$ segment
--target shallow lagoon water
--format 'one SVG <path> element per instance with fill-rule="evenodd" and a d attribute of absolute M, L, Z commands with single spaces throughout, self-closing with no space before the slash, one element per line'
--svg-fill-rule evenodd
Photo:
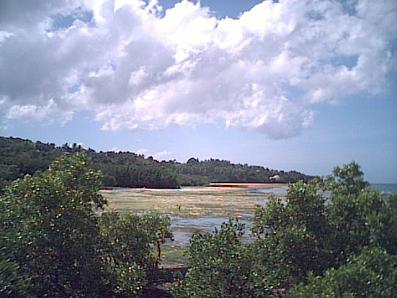
<path fill-rule="evenodd" d="M 173 233 L 174 237 L 174 241 L 171 242 L 167 242 L 167 245 L 174 246 L 185 246 L 189 245 L 189 242 L 193 233 L 196 232 L 214 232 L 216 228 L 219 230 L 223 222 L 228 222 L 229 219 L 226 217 L 209 217 L 191 218 L 171 217 L 171 229 Z M 245 225 L 245 233 L 243 237 L 243 241 L 248 239 L 250 234 L 250 230 L 252 223 L 250 220 L 238 220 L 238 222 Z"/>
<path fill-rule="evenodd" d="M 174 241 L 165 243 L 169 247 L 184 247 L 188 246 L 193 232 L 213 232 L 215 228 L 220 229 L 221 225 L 229 220 L 229 217 L 238 219 L 240 223 L 245 224 L 246 229 L 242 240 L 245 242 L 250 240 L 250 230 L 254 214 L 255 206 L 259 205 L 263 206 L 267 204 L 269 195 L 285 196 L 287 192 L 287 185 L 274 187 L 267 185 L 262 188 L 255 185 L 254 187 L 234 188 L 228 188 L 188 187 L 176 190 L 127 189 L 123 188 L 111 190 L 103 194 L 109 200 L 111 209 L 122 211 L 128 211 L 140 214 L 150 211 L 154 211 L 171 216 L 171 229 L 174 235 Z"/>
<path fill-rule="evenodd" d="M 171 217 L 171 227 L 174 237 L 174 241 L 167 244 L 169 245 L 176 246 L 185 246 L 189 245 L 190 240 L 192 233 L 196 231 L 203 232 L 213 232 L 215 228 L 220 229 L 222 223 L 226 222 L 230 219 L 227 217 L 207 217 L 191 218 Z M 279 187 L 262 189 L 259 188 L 248 190 L 246 195 L 256 194 L 264 194 L 267 196 L 256 200 L 256 205 L 265 206 L 268 201 L 266 197 L 270 195 L 282 196 L 286 196 L 288 188 L 288 186 Z M 243 242 L 249 242 L 251 233 L 250 230 L 252 226 L 253 212 L 249 213 L 240 213 L 239 217 L 245 218 L 238 221 L 245 225 L 245 232 L 242 239 Z"/>
<path fill-rule="evenodd" d="M 280 196 L 287 196 L 288 186 L 282 186 L 284 187 L 267 188 L 263 189 L 259 188 L 250 190 L 249 192 L 253 194 L 264 194 Z"/>

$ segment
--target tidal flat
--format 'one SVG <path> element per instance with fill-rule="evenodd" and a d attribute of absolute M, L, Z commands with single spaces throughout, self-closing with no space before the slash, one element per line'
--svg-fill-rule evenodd
<path fill-rule="evenodd" d="M 183 187 L 179 189 L 156 189 L 116 188 L 108 190 L 102 190 L 101 194 L 108 200 L 108 210 L 113 210 L 119 212 L 132 212 L 138 214 L 149 212 L 155 212 L 170 216 L 171 220 L 171 229 L 174 235 L 174 241 L 165 243 L 163 250 L 163 262 L 164 266 L 179 264 L 186 264 L 186 259 L 182 255 L 189 243 L 192 233 L 197 232 L 211 232 L 220 227 L 222 223 L 231 218 L 237 219 L 247 227 L 245 237 L 249 238 L 249 230 L 256 206 L 265 206 L 271 193 L 281 196 L 286 194 L 287 184 L 258 184 L 218 183 L 203 187 Z"/>
<path fill-rule="evenodd" d="M 283 184 L 229 184 L 204 187 L 183 187 L 180 189 L 160 189 L 115 188 L 111 190 L 102 190 L 101 193 L 108 201 L 108 208 L 115 211 L 141 213 L 151 211 L 178 217 L 201 217 L 205 216 L 243 218 L 252 217 L 256 205 L 265 205 L 269 194 L 287 190 L 287 185 Z"/>

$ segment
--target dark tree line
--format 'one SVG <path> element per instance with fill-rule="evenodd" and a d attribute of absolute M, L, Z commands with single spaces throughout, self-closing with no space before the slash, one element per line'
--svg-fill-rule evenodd
<path fill-rule="evenodd" d="M 185 163 L 177 164 L 178 172 L 185 175 L 195 175 L 201 177 L 208 177 L 209 181 L 214 182 L 234 182 L 251 183 L 272 182 L 293 183 L 301 180 L 308 181 L 313 177 L 294 171 L 290 171 L 288 172 L 275 170 L 259 166 L 253 166 L 245 164 L 234 164 L 226 160 L 212 159 L 201 161 L 195 158 L 191 158 Z M 278 175 L 278 179 L 272 181 L 271 177 L 274 177 Z"/>
<path fill-rule="evenodd" d="M 166 161 L 158 161 L 152 158 L 130 152 L 97 152 L 90 148 L 86 149 L 75 143 L 71 145 L 67 144 L 60 146 L 50 143 L 43 143 L 39 141 L 35 143 L 31 141 L 18 138 L 12 138 L 0 137 L 0 188 L 14 180 L 39 171 L 44 171 L 52 161 L 64 154 L 71 154 L 83 151 L 91 158 L 94 169 L 103 172 L 103 185 L 113 187 L 137 187 L 160 188 L 177 188 L 184 185 L 191 186 L 206 185 L 211 182 L 272 182 L 271 177 L 278 176 L 277 182 L 295 182 L 300 180 L 307 181 L 313 178 L 295 171 L 286 172 L 274 170 L 258 166 L 250 166 L 246 164 L 234 164 L 229 161 L 216 159 L 201 161 L 195 158 L 191 158 L 185 163 L 181 163 L 174 160 Z"/>

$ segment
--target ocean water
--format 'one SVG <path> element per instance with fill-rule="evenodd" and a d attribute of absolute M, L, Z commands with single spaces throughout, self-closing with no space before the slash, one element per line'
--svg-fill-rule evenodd
<path fill-rule="evenodd" d="M 211 233 L 216 229 L 214 228 L 220 229 L 222 223 L 228 222 L 228 217 L 203 217 L 193 218 L 171 217 L 171 229 L 174 237 L 174 241 L 166 243 L 169 245 L 176 246 L 185 246 L 189 245 L 192 234 L 194 231 L 207 232 Z M 245 233 L 242 238 L 242 241 L 249 241 L 250 237 L 250 230 L 252 226 L 252 222 L 249 220 L 239 220 L 239 222 L 245 225 Z"/>
<path fill-rule="evenodd" d="M 393 184 L 389 183 L 387 184 L 370 184 L 370 187 L 377 190 L 381 192 L 388 193 L 397 193 L 397 184 Z"/>
<path fill-rule="evenodd" d="M 253 193 L 257 193 L 272 194 L 282 196 L 286 196 L 288 189 L 287 185 L 282 187 L 278 187 L 266 189 L 254 189 L 249 192 Z M 381 192 L 386 193 L 397 193 L 397 184 L 387 183 L 380 183 L 376 184 L 370 184 L 370 187 Z"/>

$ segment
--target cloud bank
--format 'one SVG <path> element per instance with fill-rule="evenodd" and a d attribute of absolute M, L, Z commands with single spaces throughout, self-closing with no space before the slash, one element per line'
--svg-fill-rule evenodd
<path fill-rule="evenodd" d="M 155 1 L 50 1 L 23 1 L 3 0 L 0 4 L 0 118 L 28 121 L 71 121 L 74 112 L 91 110 L 106 130 L 126 129 L 156 129 L 177 125 L 224 122 L 226 126 L 259 131 L 271 138 L 287 138 L 298 134 L 313 123 L 313 110 L 316 105 L 344 100 L 352 95 L 380 93 L 396 65 L 397 2 L 393 0 L 376 1 L 286 0 L 275 3 L 266 0 L 244 12 L 237 18 L 216 18 L 210 9 L 188 1 L 177 3 L 173 8 L 165 10 Z"/>

